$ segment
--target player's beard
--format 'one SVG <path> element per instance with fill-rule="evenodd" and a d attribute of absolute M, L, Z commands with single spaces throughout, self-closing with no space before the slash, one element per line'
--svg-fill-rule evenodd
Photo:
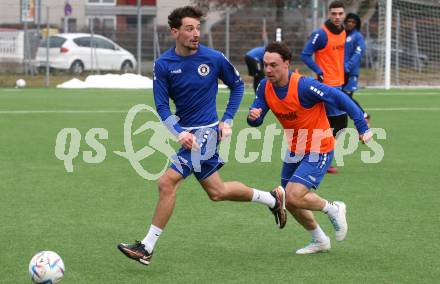
<path fill-rule="evenodd" d="M 188 45 L 186 46 L 189 51 L 193 51 L 198 49 L 199 45 L 199 41 L 197 39 L 197 42 L 195 42 L 192 40 L 190 40 Z"/>
<path fill-rule="evenodd" d="M 332 19 L 332 24 L 338 28 L 340 28 L 342 24 L 342 22 L 341 21 L 333 20 Z"/>

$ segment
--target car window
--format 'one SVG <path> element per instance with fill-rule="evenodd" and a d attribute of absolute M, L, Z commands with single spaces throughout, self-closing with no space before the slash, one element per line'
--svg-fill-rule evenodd
<path fill-rule="evenodd" d="M 113 44 L 106 40 L 99 38 L 94 38 L 97 49 L 98 48 L 108 49 L 115 50 L 115 46 Z"/>
<path fill-rule="evenodd" d="M 80 47 L 90 47 L 90 37 L 79 37 L 81 38 L 77 38 L 73 40 L 75 43 L 76 44 Z"/>
<path fill-rule="evenodd" d="M 46 47 L 47 45 L 47 40 L 49 40 L 49 48 L 58 48 L 62 46 L 66 40 L 66 39 L 61 37 L 55 36 L 50 36 L 49 38 L 42 41 L 41 40 L 40 47 Z"/>

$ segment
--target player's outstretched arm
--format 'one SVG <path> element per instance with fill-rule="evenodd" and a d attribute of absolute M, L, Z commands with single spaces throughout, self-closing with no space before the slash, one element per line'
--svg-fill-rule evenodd
<path fill-rule="evenodd" d="M 263 123 L 265 115 L 266 115 L 269 109 L 265 100 L 265 96 L 264 92 L 265 88 L 266 80 L 262 80 L 259 85 L 257 89 L 256 96 L 254 100 L 254 101 L 250 107 L 249 112 L 247 118 L 247 124 L 253 127 L 257 127 L 261 125 Z"/>
<path fill-rule="evenodd" d="M 344 93 L 338 89 L 330 87 L 329 96 L 334 103 L 333 104 L 339 109 L 345 111 L 348 115 L 354 122 L 359 134 L 359 139 L 364 143 L 368 142 L 371 139 L 372 135 L 371 131 L 370 131 L 366 120 L 365 120 L 363 111 Z"/>
<path fill-rule="evenodd" d="M 367 133 L 364 138 L 363 135 L 370 130 L 369 129 L 362 111 L 346 94 L 339 90 L 321 83 L 311 78 L 303 78 L 299 83 L 300 94 L 301 93 L 300 101 L 303 107 L 309 108 L 320 101 L 331 105 L 343 111 L 347 112 L 348 116 L 352 119 L 359 133 L 362 137 L 359 138 L 363 141 L 371 138 Z"/>

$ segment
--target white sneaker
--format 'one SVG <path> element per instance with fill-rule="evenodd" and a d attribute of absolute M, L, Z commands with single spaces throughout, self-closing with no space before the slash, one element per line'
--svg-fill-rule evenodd
<path fill-rule="evenodd" d="M 338 208 L 338 212 L 334 215 L 328 215 L 329 219 L 333 226 L 335 231 L 335 237 L 337 241 L 343 241 L 346 237 L 348 229 L 348 226 L 346 218 L 346 206 L 344 202 L 339 201 L 335 201 L 334 203 Z"/>
<path fill-rule="evenodd" d="M 330 250 L 331 249 L 331 245 L 330 238 L 326 237 L 328 238 L 324 241 L 319 241 L 312 239 L 312 240 L 307 246 L 296 251 L 296 254 L 304 255 L 305 254 L 311 254 L 321 252 L 326 252 Z"/>

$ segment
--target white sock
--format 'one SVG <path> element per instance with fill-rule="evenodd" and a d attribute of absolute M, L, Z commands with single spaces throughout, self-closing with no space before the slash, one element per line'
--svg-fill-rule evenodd
<path fill-rule="evenodd" d="M 318 224 L 316 228 L 313 230 L 309 230 L 312 236 L 312 239 L 317 241 L 320 242 L 326 241 L 328 238 L 327 236 Z"/>
<path fill-rule="evenodd" d="M 326 200 L 325 199 L 326 203 L 324 207 L 321 211 L 329 215 L 333 215 L 337 214 L 337 213 L 339 209 L 333 202 L 330 202 Z"/>
<path fill-rule="evenodd" d="M 154 250 L 154 247 L 159 237 L 163 230 L 151 224 L 151 225 L 148 232 L 146 236 L 141 242 L 143 244 L 144 244 L 146 250 L 150 253 Z"/>
<path fill-rule="evenodd" d="M 274 208 L 276 201 L 274 197 L 270 194 L 270 192 L 265 191 L 261 191 L 257 189 L 252 188 L 253 192 L 252 202 L 255 202 L 267 205 L 268 206 L 271 208 Z"/>

